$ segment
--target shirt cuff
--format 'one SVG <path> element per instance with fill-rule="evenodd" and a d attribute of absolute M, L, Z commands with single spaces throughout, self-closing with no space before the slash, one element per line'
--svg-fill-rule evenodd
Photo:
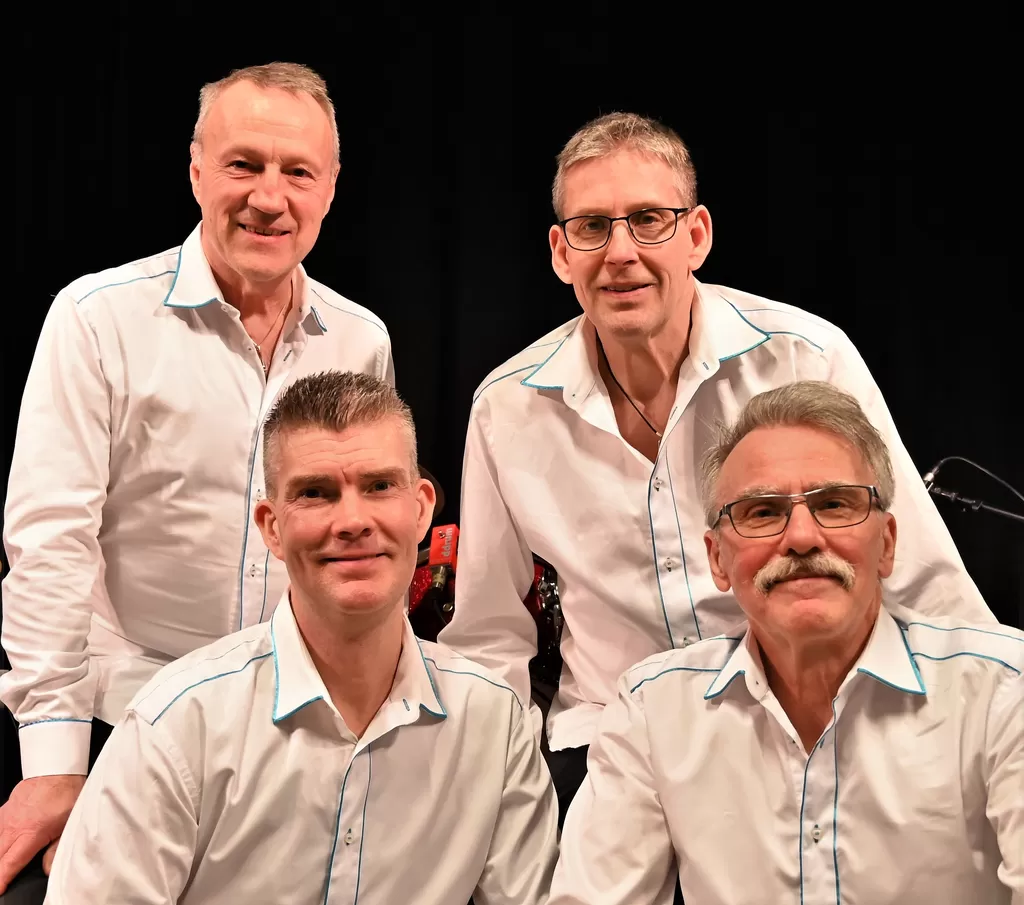
<path fill-rule="evenodd" d="M 86 775 L 88 771 L 92 724 L 92 720 L 51 719 L 22 725 L 19 730 L 19 739 L 23 778 L 32 778 L 37 776 L 71 774 Z"/>

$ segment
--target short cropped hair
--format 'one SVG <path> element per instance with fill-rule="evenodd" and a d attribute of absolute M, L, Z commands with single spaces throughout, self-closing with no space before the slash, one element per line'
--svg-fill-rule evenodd
<path fill-rule="evenodd" d="M 881 509 L 888 510 L 894 497 L 895 480 L 888 448 L 880 433 L 869 420 L 855 398 L 826 382 L 808 380 L 790 383 L 754 396 L 742 409 L 734 425 L 719 424 L 714 442 L 702 457 L 700 472 L 701 495 L 708 527 L 714 527 L 719 509 L 716 503 L 717 483 L 725 460 L 742 439 L 757 428 L 777 426 L 803 426 L 817 428 L 843 439 L 858 451 L 875 476 Z"/>
<path fill-rule="evenodd" d="M 683 206 L 693 208 L 697 203 L 697 183 L 696 174 L 687 145 L 673 129 L 651 118 L 628 112 L 613 112 L 594 119 L 583 126 L 571 137 L 557 157 L 557 167 L 552 190 L 552 201 L 557 220 L 564 218 L 565 176 L 571 167 L 588 160 L 605 157 L 621 149 L 629 149 L 662 160 L 673 170 Z"/>
<path fill-rule="evenodd" d="M 280 436 L 289 432 L 312 428 L 341 432 L 354 425 L 370 425 L 389 418 L 397 418 L 406 434 L 411 448 L 411 478 L 419 478 L 415 428 L 410 409 L 390 384 L 376 377 L 362 373 L 327 371 L 300 378 L 283 392 L 268 416 L 263 427 L 263 468 L 267 496 L 273 498 L 276 494 Z"/>
<path fill-rule="evenodd" d="M 203 130 L 211 107 L 225 89 L 238 82 L 247 81 L 262 89 L 275 88 L 298 94 L 305 93 L 312 97 L 328 117 L 332 131 L 333 153 L 334 164 L 338 164 L 340 159 L 340 142 L 334 106 L 324 80 L 313 69 L 301 64 L 282 62 L 273 62 L 268 64 L 252 66 L 232 71 L 228 76 L 202 86 L 199 97 L 199 111 L 193 134 L 193 141 L 197 146 L 202 147 Z"/>

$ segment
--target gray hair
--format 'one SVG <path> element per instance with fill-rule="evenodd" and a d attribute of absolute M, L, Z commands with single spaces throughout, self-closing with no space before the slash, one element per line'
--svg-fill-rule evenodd
<path fill-rule="evenodd" d="M 334 105 L 329 95 L 326 83 L 313 69 L 301 64 L 282 62 L 273 62 L 268 64 L 252 66 L 232 71 L 228 76 L 202 86 L 199 97 L 199 111 L 193 134 L 193 142 L 201 148 L 204 125 L 213 104 L 225 89 L 238 82 L 247 81 L 262 89 L 275 88 L 285 90 L 295 94 L 307 93 L 318 104 L 328 117 L 332 132 L 334 164 L 338 164 L 340 160 L 340 143 Z"/>
<path fill-rule="evenodd" d="M 263 468 L 267 497 L 275 497 L 280 437 L 288 432 L 311 428 L 341 432 L 354 425 L 370 425 L 389 418 L 397 418 L 407 436 L 411 449 L 411 475 L 414 480 L 419 477 L 417 462 L 416 435 L 411 411 L 392 386 L 383 380 L 363 373 L 329 371 L 302 377 L 286 389 L 274 405 L 263 426 Z"/>
<path fill-rule="evenodd" d="M 557 157 L 557 168 L 552 190 L 552 203 L 558 221 L 564 217 L 565 174 L 572 166 L 588 160 L 605 157 L 621 149 L 629 149 L 662 160 L 673 170 L 683 206 L 694 207 L 697 203 L 697 183 L 695 170 L 687 146 L 675 131 L 654 119 L 628 112 L 613 112 L 594 119 L 583 126 L 571 137 Z"/>
<path fill-rule="evenodd" d="M 790 383 L 754 396 L 742 409 L 734 425 L 719 424 L 714 442 L 702 457 L 700 469 L 700 490 L 708 527 L 714 526 L 718 511 L 716 500 L 718 478 L 725 461 L 734 448 L 747 434 L 760 427 L 785 426 L 806 426 L 820 429 L 843 439 L 858 451 L 875 476 L 881 510 L 888 510 L 893 500 L 895 480 L 889 453 L 884 439 L 867 417 L 855 398 L 826 382 L 808 380 Z"/>

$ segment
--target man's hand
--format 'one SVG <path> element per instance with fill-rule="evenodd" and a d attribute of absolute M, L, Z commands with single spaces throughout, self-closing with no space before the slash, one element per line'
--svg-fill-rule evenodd
<path fill-rule="evenodd" d="M 84 785 L 86 777 L 82 775 L 63 774 L 40 776 L 22 780 L 15 787 L 7 803 L 0 807 L 0 894 L 3 894 L 9 884 L 40 850 L 47 847 L 43 860 L 44 871 L 49 874 L 57 844 L 73 807 Z"/>

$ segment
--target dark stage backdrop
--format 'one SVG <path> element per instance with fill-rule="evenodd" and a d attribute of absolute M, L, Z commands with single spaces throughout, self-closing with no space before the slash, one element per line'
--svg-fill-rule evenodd
<path fill-rule="evenodd" d="M 88 22 L 25 20 L 7 34 L 22 67 L 7 74 L 15 108 L 6 187 L 14 206 L 6 233 L 14 248 L 16 287 L 5 307 L 2 456 L 6 476 L 21 391 L 41 322 L 53 295 L 75 277 L 178 245 L 200 218 L 188 184 L 188 147 L 200 85 L 242 65 L 279 59 L 308 62 L 327 79 L 338 109 L 343 161 L 336 200 L 306 266 L 319 280 L 379 313 L 391 329 L 399 388 L 416 413 L 423 460 L 448 491 L 443 521 L 456 521 L 464 435 L 473 389 L 505 358 L 579 312 L 573 293 L 551 272 L 547 243 L 554 156 L 576 127 L 599 113 L 626 108 L 659 116 L 689 142 L 715 229 L 714 250 L 699 277 L 803 307 L 840 325 L 858 345 L 887 400 L 905 443 L 922 473 L 942 455 L 964 454 L 1020 485 L 1020 319 L 1010 292 L 1010 235 L 1018 236 L 1016 108 L 1010 39 L 996 23 L 960 21 L 942 34 L 851 24 L 802 22 L 784 38 L 763 32 L 754 51 L 729 29 L 686 30 L 626 4 L 582 6 L 572 27 L 482 14 L 447 20 L 418 15 L 344 17 L 329 4 L 296 4 L 270 13 L 237 6 L 218 16 L 181 6 L 97 12 Z M 992 515 L 963 512 L 938 502 L 972 574 L 1003 621 L 1020 624 L 1024 577 L 1024 529 Z M 997 486 L 954 463 L 943 472 L 942 484 L 1008 508 L 1024 509 Z"/>

